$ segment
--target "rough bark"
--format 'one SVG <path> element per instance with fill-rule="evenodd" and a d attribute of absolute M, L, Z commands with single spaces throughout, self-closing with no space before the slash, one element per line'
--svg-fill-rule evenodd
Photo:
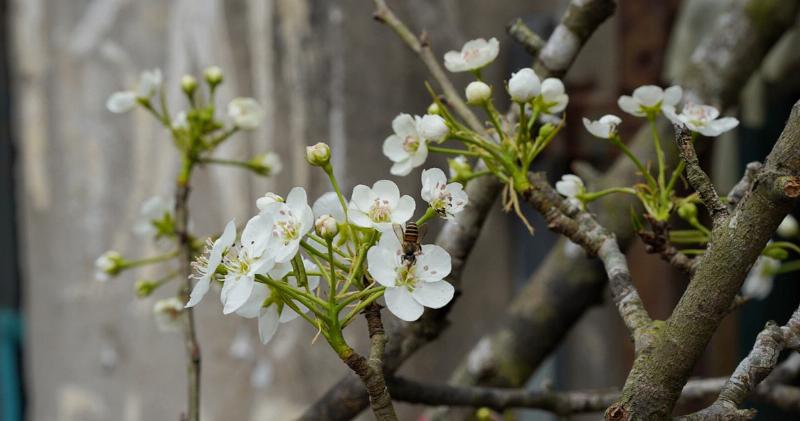
<path fill-rule="evenodd" d="M 786 126 L 753 185 L 732 213 L 715 224 L 707 250 L 684 294 L 658 336 L 652 348 L 639 353 L 623 390 L 622 399 L 608 410 L 607 419 L 656 420 L 669 419 L 675 403 L 696 362 L 733 302 L 748 271 L 777 227 L 793 205 L 798 193 L 794 188 L 800 174 L 800 101 L 794 107 Z"/>

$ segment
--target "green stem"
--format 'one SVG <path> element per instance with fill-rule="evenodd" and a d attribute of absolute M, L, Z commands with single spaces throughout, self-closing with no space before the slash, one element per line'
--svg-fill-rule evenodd
<path fill-rule="evenodd" d="M 665 190 L 668 192 L 672 192 L 677 181 L 683 173 L 686 164 L 684 160 L 680 160 L 672 173 L 668 184 Z"/>
<path fill-rule="evenodd" d="M 431 207 L 428 207 L 425 214 L 415 222 L 418 226 L 423 224 L 427 222 L 430 218 L 434 217 L 437 214 L 436 210 Z"/>
<path fill-rule="evenodd" d="M 781 274 L 790 272 L 800 270 L 800 260 L 796 260 L 792 261 L 783 263 L 782 264 L 780 268 L 777 272 L 776 274 Z"/>
<path fill-rule="evenodd" d="M 384 294 L 385 287 L 379 287 L 379 290 L 361 302 L 356 306 L 342 319 L 341 323 L 342 327 L 346 327 L 352 320 L 358 314 L 365 308 L 379 298 Z"/>
<path fill-rule="evenodd" d="M 615 134 L 612 138 L 608 139 L 616 146 L 632 161 L 642 174 L 645 178 L 653 190 L 657 190 L 657 183 L 656 181 L 641 162 L 632 152 L 622 141 L 619 136 Z"/>
<path fill-rule="evenodd" d="M 614 187 L 594 192 L 578 194 L 577 198 L 583 202 L 588 203 L 596 200 L 607 195 L 615 193 L 625 193 L 629 194 L 636 195 L 636 191 L 632 188 L 626 187 Z"/>
<path fill-rule="evenodd" d="M 306 251 L 309 255 L 318 258 L 327 259 L 327 255 L 323 253 L 316 249 L 305 241 L 301 241 L 301 245 Z M 345 271 L 349 271 L 349 267 L 343 263 L 336 261 L 336 267 L 340 269 Z"/>
<path fill-rule="evenodd" d="M 653 113 L 648 113 L 647 118 L 652 131 L 654 147 L 656 152 L 658 168 L 658 185 L 663 195 L 665 184 L 665 160 L 664 153 L 662 149 L 660 137 L 656 123 L 656 115 Z"/>
<path fill-rule="evenodd" d="M 149 265 L 167 261 L 172 259 L 176 257 L 181 253 L 177 250 L 166 254 L 149 257 L 135 260 L 131 260 L 123 261 L 120 265 L 120 269 L 127 269 Z"/>
<path fill-rule="evenodd" d="M 771 248 L 775 247 L 787 249 L 794 251 L 796 253 L 800 254 L 800 246 L 797 245 L 793 243 L 784 241 L 775 241 L 773 242 L 768 244 L 766 248 Z"/>
<path fill-rule="evenodd" d="M 475 157 L 482 157 L 483 155 L 478 152 L 472 151 L 465 149 L 459 149 L 443 147 L 434 146 L 428 145 L 427 147 L 430 152 L 433 152 L 447 154 L 468 156 Z"/>

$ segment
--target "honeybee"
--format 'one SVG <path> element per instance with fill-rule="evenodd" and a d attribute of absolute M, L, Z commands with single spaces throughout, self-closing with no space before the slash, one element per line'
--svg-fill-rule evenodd
<path fill-rule="evenodd" d="M 401 261 L 409 265 L 413 265 L 415 263 L 416 257 L 421 251 L 420 243 L 427 231 L 427 226 L 425 225 L 418 227 L 415 221 L 408 221 L 405 226 L 405 230 L 401 224 L 393 224 L 393 230 L 399 241 L 400 240 L 402 252 Z"/>

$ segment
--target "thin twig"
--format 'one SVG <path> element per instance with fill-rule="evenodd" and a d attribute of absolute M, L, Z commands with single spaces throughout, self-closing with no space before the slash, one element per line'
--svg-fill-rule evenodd
<path fill-rule="evenodd" d="M 681 157 L 686 163 L 686 176 L 689 183 L 698 193 L 705 206 L 711 215 L 714 225 L 718 224 L 729 215 L 728 209 L 721 200 L 712 182 L 709 177 L 701 167 L 699 161 L 693 142 L 692 135 L 688 128 L 681 126 L 675 125 L 675 143 Z"/>

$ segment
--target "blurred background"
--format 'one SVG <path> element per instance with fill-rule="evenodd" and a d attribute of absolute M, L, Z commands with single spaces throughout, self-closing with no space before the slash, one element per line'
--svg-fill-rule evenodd
<path fill-rule="evenodd" d="M 265 107 L 267 118 L 260 129 L 224 144 L 221 155 L 240 158 L 271 150 L 283 157 L 283 172 L 266 180 L 232 168 L 200 169 L 191 202 L 195 231 L 212 236 L 232 217 L 241 220 L 255 212 L 254 200 L 269 190 L 284 195 L 292 185 L 306 186 L 312 198 L 328 190 L 322 174 L 304 163 L 304 146 L 325 140 L 332 146 L 334 166 L 345 191 L 387 177 L 390 164 L 380 151 L 393 117 L 402 111 L 421 115 L 430 103 L 423 82 L 429 78 L 423 66 L 388 29 L 372 20 L 372 3 L 366 0 L 0 0 L 0 269 L 0 420 L 175 420 L 184 407 L 184 354 L 181 336 L 156 330 L 151 305 L 167 291 L 145 299 L 135 298 L 133 282 L 151 275 L 146 270 L 126 274 L 102 284 L 94 279 L 93 259 L 109 248 L 131 256 L 147 256 L 154 246 L 133 236 L 130 229 L 144 200 L 153 195 L 171 196 L 178 160 L 167 134 L 142 110 L 120 117 L 105 109 L 108 94 L 135 85 L 140 71 L 158 67 L 163 70 L 171 109 L 180 109 L 183 100 L 177 83 L 184 73 L 199 75 L 209 65 L 222 67 L 225 77 L 219 100 L 222 105 L 235 96 L 253 96 Z M 566 126 L 540 164 L 555 180 L 579 159 L 604 170 L 617 152 L 586 133 L 579 118 L 617 113 L 616 98 L 643 84 L 665 85 L 679 73 L 711 19 L 727 8 L 730 0 L 621 1 L 616 14 L 596 32 L 565 79 L 570 97 Z M 196 311 L 204 362 L 202 414 L 205 420 L 289 420 L 298 414 L 348 370 L 323 342 L 310 343 L 316 331 L 302 322 L 280 330 L 268 347 L 260 345 L 254 322 L 223 315 L 214 299 Z M 463 296 L 451 314 L 452 326 L 405 365 L 401 373 L 416 378 L 443 382 L 481 337 L 498 327 L 508 304 L 555 240 L 534 214 L 538 233 L 532 238 L 515 217 L 502 213 L 498 202 L 467 267 Z M 520 16 L 543 37 L 556 25 L 568 1 L 407 0 L 388 3 L 413 28 L 427 31 L 438 57 L 469 39 L 496 36 L 501 42 L 501 55 L 485 76 L 499 87 L 512 71 L 530 65 L 530 57 L 505 34 L 505 25 Z M 717 140 L 705 158 L 723 192 L 739 179 L 744 163 L 766 156 L 800 90 L 796 37 L 790 33 L 741 93 L 743 106 L 730 111 L 743 121 L 740 130 Z M 564 388 L 620 387 L 630 366 L 633 351 L 614 308 L 598 302 L 530 383 L 546 382 Z M 766 319 L 785 320 L 797 303 L 800 289 L 791 277 L 777 280 L 774 293 L 764 301 L 754 302 L 727 318 L 697 370 L 697 375 L 727 375 L 747 351 Z M 655 317 L 667 317 L 685 285 L 684 277 L 638 245 L 628 252 L 640 292 Z M 404 192 L 418 192 L 419 172 L 397 180 Z M 366 328 L 358 323 L 347 330 L 348 340 L 364 344 Z M 401 404 L 403 419 L 415 419 L 424 408 Z M 622 133 L 633 133 L 641 120 L 626 119 Z M 547 415 L 528 410 L 523 419 L 549 420 Z M 455 74 L 456 85 L 463 87 L 468 78 Z"/>

